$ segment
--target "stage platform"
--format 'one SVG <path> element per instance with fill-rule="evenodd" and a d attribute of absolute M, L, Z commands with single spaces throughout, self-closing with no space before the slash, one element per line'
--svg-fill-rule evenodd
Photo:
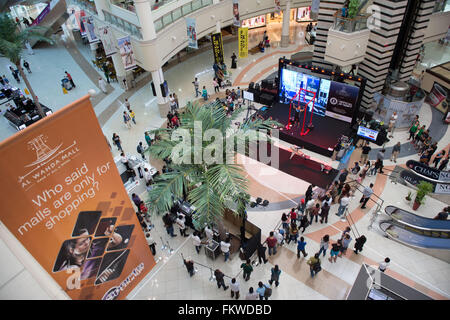
<path fill-rule="evenodd" d="M 301 146 L 308 150 L 330 157 L 332 155 L 334 147 L 342 135 L 349 135 L 351 130 L 350 123 L 325 116 L 320 116 L 314 113 L 312 120 L 314 127 L 307 135 L 300 136 L 301 126 L 294 127 L 289 130 L 284 129 L 279 131 L 279 138 L 294 145 Z M 267 119 L 271 117 L 285 126 L 288 122 L 289 114 L 289 104 L 278 103 L 274 103 L 272 107 L 267 108 L 267 110 L 258 112 L 263 118 Z M 309 122 L 310 113 L 308 113 L 305 128 Z M 303 117 L 301 117 L 301 124 L 303 120 Z"/>

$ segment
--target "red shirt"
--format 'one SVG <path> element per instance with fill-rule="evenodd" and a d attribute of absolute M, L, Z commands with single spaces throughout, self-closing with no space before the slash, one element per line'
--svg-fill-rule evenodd
<path fill-rule="evenodd" d="M 291 219 L 293 220 L 297 219 L 297 213 L 295 211 L 291 211 L 290 214 Z"/>
<path fill-rule="evenodd" d="M 266 241 L 267 241 L 269 247 L 275 247 L 277 244 L 277 239 L 274 237 L 268 237 Z"/>
<path fill-rule="evenodd" d="M 70 74 L 68 73 L 66 73 L 68 79 L 71 80 L 72 80 L 72 78 Z"/>
<path fill-rule="evenodd" d="M 178 118 L 175 116 L 173 116 L 171 120 L 172 122 L 172 124 L 176 125 L 178 122 Z"/>

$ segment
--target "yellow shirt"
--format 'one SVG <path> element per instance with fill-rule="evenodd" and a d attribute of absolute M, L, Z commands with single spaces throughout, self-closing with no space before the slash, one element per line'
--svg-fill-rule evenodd
<path fill-rule="evenodd" d="M 131 118 L 135 118 L 135 113 L 134 112 L 130 112 L 130 116 Z"/>

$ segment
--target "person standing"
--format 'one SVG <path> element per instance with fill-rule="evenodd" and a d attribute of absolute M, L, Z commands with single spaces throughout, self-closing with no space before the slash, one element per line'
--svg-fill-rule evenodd
<path fill-rule="evenodd" d="M 204 230 L 207 240 L 208 241 L 212 240 L 214 236 L 214 232 L 207 224 L 204 229 Z"/>
<path fill-rule="evenodd" d="M 338 242 L 332 244 L 332 247 L 330 253 L 330 258 L 328 259 L 332 264 L 333 260 L 336 264 L 337 256 L 340 254 L 342 246 L 341 239 L 340 239 L 336 241 Z"/>
<path fill-rule="evenodd" d="M 125 98 L 124 102 L 125 106 L 127 109 L 127 110 L 131 112 L 131 108 L 130 110 L 131 107 L 129 102 L 127 98 Z"/>
<path fill-rule="evenodd" d="M 267 263 L 266 255 L 265 253 L 267 248 L 264 245 L 260 244 L 259 245 L 257 249 L 258 259 L 260 264 L 261 264 L 263 260 L 264 264 Z"/>
<path fill-rule="evenodd" d="M 166 229 L 166 231 L 172 238 L 178 236 L 174 234 L 173 223 L 173 222 L 168 212 L 163 216 L 162 220 L 163 218 L 164 225 Z"/>
<path fill-rule="evenodd" d="M 366 141 L 364 146 L 362 147 L 362 151 L 360 161 L 361 163 L 365 163 L 367 161 L 369 152 L 371 151 L 371 149 L 369 141 Z"/>
<path fill-rule="evenodd" d="M 194 232 L 191 237 L 192 237 L 194 247 L 199 255 L 200 253 L 202 242 L 197 231 L 194 231 Z"/>
<path fill-rule="evenodd" d="M 274 233 L 275 232 L 271 231 L 268 238 L 264 241 L 267 242 L 268 248 L 268 252 L 270 257 L 273 253 L 275 256 L 276 252 L 277 242 L 278 242 L 274 235 Z"/>
<path fill-rule="evenodd" d="M 449 158 L 449 154 L 447 154 L 440 164 L 438 169 L 441 171 L 442 171 L 446 170 L 447 164 L 448 166 Z"/>
<path fill-rule="evenodd" d="M 176 94 L 177 93 L 173 93 L 173 97 L 175 104 L 175 110 L 179 109 L 179 103 L 178 98 Z"/>
<path fill-rule="evenodd" d="M 394 145 L 391 156 L 391 159 L 390 160 L 396 163 L 397 158 L 399 153 L 400 153 L 401 149 L 401 145 L 399 141 L 396 145 Z"/>
<path fill-rule="evenodd" d="M 9 68 L 11 71 L 12 75 L 17 82 L 20 83 L 20 79 L 18 75 L 18 72 L 11 66 L 9 66 Z"/>
<path fill-rule="evenodd" d="M 342 240 L 342 246 L 341 251 L 339 255 L 340 258 L 343 255 L 341 254 L 346 255 L 346 252 L 352 240 L 350 234 L 346 234 Z"/>
<path fill-rule="evenodd" d="M 147 159 L 145 158 L 144 149 L 142 142 L 139 142 L 139 143 L 137 147 L 137 152 L 141 155 L 143 160 Z"/>
<path fill-rule="evenodd" d="M 292 208 L 290 212 L 289 213 L 289 218 L 292 220 L 290 221 L 296 223 L 297 219 L 297 211 L 296 213 L 295 208 Z"/>
<path fill-rule="evenodd" d="M 299 229 L 302 228 L 303 228 L 302 233 L 303 234 L 306 228 L 307 226 L 308 228 L 309 222 L 307 216 L 307 214 L 306 213 L 301 216 L 301 217 Z"/>
<path fill-rule="evenodd" d="M 123 150 L 121 146 L 121 141 L 119 136 L 115 133 L 113 133 L 113 138 L 112 136 L 113 143 L 117 146 L 118 150 L 123 152 Z"/>
<path fill-rule="evenodd" d="M 311 184 L 312 185 L 309 185 L 307 190 L 305 194 L 305 203 L 307 203 L 312 199 L 313 191 L 313 187 L 315 187 Z"/>
<path fill-rule="evenodd" d="M 123 113 L 123 119 L 124 123 L 129 130 L 131 127 L 131 122 L 130 124 L 131 119 L 129 115 L 125 110 Z"/>
<path fill-rule="evenodd" d="M 251 287 L 250 286 L 249 291 L 246 295 L 245 299 L 248 300 L 258 300 L 259 296 L 259 295 L 256 291 L 255 293 L 253 287 Z"/>
<path fill-rule="evenodd" d="M 77 86 L 75 85 L 71 76 L 66 70 L 65 72 L 66 76 L 69 81 L 73 87 L 74 88 Z"/>
<path fill-rule="evenodd" d="M 147 130 L 147 132 L 145 132 L 145 139 L 147 143 L 148 147 L 150 147 L 152 143 L 152 140 L 150 136 L 150 134 Z"/>
<path fill-rule="evenodd" d="M 367 239 L 366 238 L 364 235 L 361 235 L 360 237 L 355 240 L 354 250 L 355 254 L 358 254 L 358 251 L 362 251 L 363 249 L 363 247 Z"/>
<path fill-rule="evenodd" d="M 220 289 L 221 286 L 223 286 L 225 292 L 229 287 L 225 285 L 224 278 L 224 274 L 220 269 L 216 269 L 214 273 L 214 275 L 216 279 L 218 288 Z"/>
<path fill-rule="evenodd" d="M 233 279 L 231 279 L 229 287 L 230 287 L 231 293 L 231 298 L 234 298 L 235 295 L 236 299 L 237 301 L 239 298 L 239 296 L 240 287 L 239 283 L 234 277 Z"/>
<path fill-rule="evenodd" d="M 205 86 L 204 87 L 203 85 L 202 96 L 205 102 L 206 101 L 208 100 L 208 93 Z"/>
<path fill-rule="evenodd" d="M 245 263 L 242 263 L 240 267 L 243 269 L 243 276 L 246 282 L 247 281 L 248 281 L 253 270 L 250 259 L 247 259 Z"/>
<path fill-rule="evenodd" d="M 417 132 L 419 126 L 419 122 L 416 118 L 413 122 L 410 128 L 409 127 L 409 132 L 410 136 L 409 136 L 408 140 L 411 140 L 411 142 L 414 142 L 416 132 Z"/>
<path fill-rule="evenodd" d="M 23 65 L 26 69 L 28 72 L 28 73 L 32 73 L 30 69 L 30 66 L 28 62 L 24 60 Z"/>
<path fill-rule="evenodd" d="M 375 163 L 372 167 L 370 171 L 370 176 L 376 176 L 378 170 L 381 170 L 382 166 L 383 166 L 382 161 L 383 160 L 377 159 Z"/>
<path fill-rule="evenodd" d="M 441 150 L 435 157 L 433 161 L 434 167 L 437 168 L 437 165 L 438 167 L 440 161 L 442 160 L 440 159 L 443 159 L 446 153 L 446 151 L 445 150 Z"/>
<path fill-rule="evenodd" d="M 271 288 L 269 286 L 264 284 L 260 281 L 258 284 L 258 286 L 257 290 L 256 290 L 259 295 L 259 299 L 262 300 L 268 300 L 269 294 L 266 294 L 266 291 L 270 289 L 271 292 Z"/>
<path fill-rule="evenodd" d="M 134 111 L 130 110 L 130 113 L 129 114 L 131 119 L 136 126 L 135 114 Z"/>
<path fill-rule="evenodd" d="M 384 273 L 386 270 L 390 263 L 390 258 L 386 257 L 385 260 L 379 263 L 379 270 Z"/>
<path fill-rule="evenodd" d="M 319 257 L 321 255 L 319 254 L 323 252 L 323 257 L 325 257 L 327 249 L 329 248 L 329 236 L 327 233 L 321 240 L 320 245 L 320 249 L 318 253 Z"/>
<path fill-rule="evenodd" d="M 365 209 L 368 201 L 373 193 L 374 192 L 372 188 L 374 187 L 373 183 L 372 183 L 368 186 L 370 187 L 365 187 L 363 190 L 363 195 L 361 199 L 360 198 L 360 203 L 362 203 L 361 209 Z"/>
<path fill-rule="evenodd" d="M 216 78 L 213 79 L 213 84 L 215 92 L 216 93 L 220 92 L 220 90 L 218 82 Z"/>
<path fill-rule="evenodd" d="M 310 212 L 310 224 L 311 226 L 314 219 L 315 217 L 315 221 L 317 224 L 318 220 L 318 217 L 320 209 L 320 205 L 321 204 L 317 203 L 316 204 Z"/>
<path fill-rule="evenodd" d="M 200 93 L 199 90 L 199 85 L 198 78 L 195 78 L 193 82 L 192 82 L 194 85 L 196 96 L 197 98 Z"/>
<path fill-rule="evenodd" d="M 231 66 L 232 69 L 236 69 L 237 68 L 237 64 L 236 63 L 237 57 L 235 53 L 233 51 L 233 55 L 231 57 L 232 61 Z"/>
<path fill-rule="evenodd" d="M 339 181 L 338 193 L 340 194 L 341 192 L 348 175 L 348 171 L 347 169 L 343 169 L 338 179 Z"/>
<path fill-rule="evenodd" d="M 350 199 L 348 195 L 344 195 L 341 199 L 340 201 L 340 205 L 338 209 L 338 213 L 335 214 L 340 217 L 341 216 L 343 215 L 345 211 L 348 206 Z"/>
<path fill-rule="evenodd" d="M 134 193 L 132 195 L 132 200 L 138 209 L 139 212 L 141 212 L 140 207 L 140 205 L 142 201 L 139 196 Z"/>
<path fill-rule="evenodd" d="M 151 237 L 150 233 L 146 233 L 146 239 L 153 256 L 157 255 L 156 254 L 156 243 L 152 237 Z"/>
<path fill-rule="evenodd" d="M 307 263 L 310 267 L 310 270 L 311 278 L 314 278 L 315 275 L 317 275 L 317 273 L 321 271 L 321 264 L 319 256 L 320 256 L 320 253 L 316 253 L 313 257 L 310 258 Z"/>
<path fill-rule="evenodd" d="M 290 225 L 289 232 L 289 239 L 287 243 L 289 244 L 292 241 L 297 242 L 298 234 L 298 228 L 295 222 L 293 221 L 292 220 Z"/>
<path fill-rule="evenodd" d="M 329 206 L 328 202 L 324 202 L 322 206 L 320 215 L 321 217 L 320 223 L 324 223 L 322 222 L 328 223 L 328 217 L 330 208 L 330 204 Z"/>
<path fill-rule="evenodd" d="M 182 236 L 187 237 L 189 234 L 186 233 L 186 227 L 185 222 L 186 222 L 184 214 L 179 213 L 178 216 L 178 218 L 176 220 L 177 225 L 179 226 L 180 234 Z"/>
<path fill-rule="evenodd" d="M 304 254 L 303 255 L 305 258 L 308 254 L 305 251 L 305 247 L 307 243 L 304 241 L 304 237 L 303 236 L 299 238 L 301 239 L 297 242 L 297 257 L 300 258 L 300 252 Z"/>
<path fill-rule="evenodd" d="M 269 284 L 272 285 L 274 281 L 277 288 L 279 285 L 279 279 L 281 272 L 278 265 L 276 265 L 272 268 L 271 269 L 271 279 L 269 280 Z"/>
<path fill-rule="evenodd" d="M 121 157 L 121 161 L 124 166 L 125 166 L 127 170 L 132 170 L 129 165 L 128 159 L 124 152 L 123 151 L 120 155 Z"/>
<path fill-rule="evenodd" d="M 143 175 L 146 182 L 146 183 L 150 183 L 148 182 L 152 181 L 153 178 L 151 172 L 146 168 L 144 168 L 144 173 Z"/>
<path fill-rule="evenodd" d="M 230 254 L 230 249 L 231 243 L 230 245 L 230 240 L 228 237 L 225 241 L 221 241 L 220 244 L 221 249 L 222 253 L 224 253 L 224 261 L 225 263 L 228 259 Z"/>
<path fill-rule="evenodd" d="M 381 167 L 378 169 L 380 170 L 379 173 L 385 173 L 382 171 L 383 165 L 383 161 L 385 157 L 385 151 L 387 151 L 383 148 L 382 150 L 377 153 L 377 161 L 378 159 L 381 163 Z"/>
<path fill-rule="evenodd" d="M 312 210 L 314 209 L 315 201 L 314 199 L 309 199 L 311 200 L 307 201 L 305 208 L 305 215 L 310 215 Z"/>
<path fill-rule="evenodd" d="M 188 260 L 184 259 L 183 260 L 187 270 L 191 278 L 193 276 L 195 272 L 194 267 L 194 262 L 190 259 L 188 257 Z"/>
<path fill-rule="evenodd" d="M 388 132 L 390 132 L 391 133 L 389 137 L 392 138 L 393 138 L 393 134 L 395 127 L 396 122 L 398 117 L 397 112 L 393 112 L 393 113 L 390 118 L 388 128 Z"/>

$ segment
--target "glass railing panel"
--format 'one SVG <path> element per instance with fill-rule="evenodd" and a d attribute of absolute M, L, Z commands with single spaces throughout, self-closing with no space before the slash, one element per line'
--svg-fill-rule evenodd
<path fill-rule="evenodd" d="M 192 12 L 192 7 L 191 3 L 189 3 L 183 6 L 182 7 L 182 11 L 183 15 L 186 15 Z"/>
<path fill-rule="evenodd" d="M 192 7 L 193 11 L 200 9 L 202 7 L 202 3 L 201 0 L 196 0 L 192 1 Z"/>
<path fill-rule="evenodd" d="M 170 13 L 166 14 L 166 15 L 162 17 L 163 23 L 165 26 L 173 22 L 171 13 Z"/>
<path fill-rule="evenodd" d="M 159 19 L 155 21 L 154 20 L 154 24 L 156 32 L 159 32 L 163 27 L 162 20 L 161 18 Z"/>
<path fill-rule="evenodd" d="M 172 15 L 173 21 L 175 21 L 183 16 L 182 11 L 181 13 L 181 8 L 182 7 L 178 8 L 173 11 L 172 10 Z"/>

